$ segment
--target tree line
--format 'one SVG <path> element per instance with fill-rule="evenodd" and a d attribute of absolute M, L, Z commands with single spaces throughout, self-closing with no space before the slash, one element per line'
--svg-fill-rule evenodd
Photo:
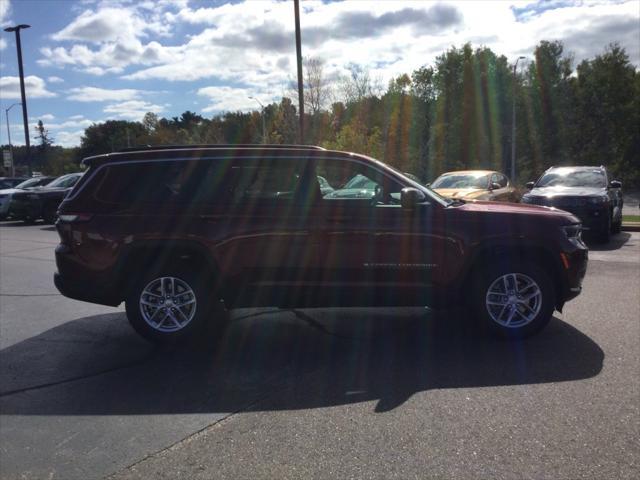
<path fill-rule="evenodd" d="M 601 54 L 581 62 L 574 68 L 572 56 L 566 53 L 560 41 L 541 41 L 517 71 L 506 57 L 484 47 L 474 49 L 470 44 L 451 48 L 436 58 L 434 63 L 397 76 L 384 86 L 363 67 L 350 64 L 347 77 L 335 78 L 326 75 L 322 59 L 308 58 L 304 61 L 305 110 L 305 143 L 370 155 L 428 182 L 444 171 L 477 168 L 489 168 L 511 173 L 513 105 L 517 122 L 515 141 L 516 182 L 521 184 L 536 177 L 551 165 L 605 165 L 627 186 L 640 187 L 640 77 L 624 49 L 617 44 L 608 45 Z M 81 158 L 130 146 L 153 144 L 210 144 L 257 143 L 288 144 L 299 143 L 297 108 L 289 97 L 296 98 L 295 91 L 278 102 L 267 105 L 260 111 L 224 113 L 208 118 L 187 110 L 180 117 L 162 118 L 148 112 L 140 122 L 111 120 L 87 127 L 78 148 L 66 149 L 53 145 L 43 125 L 39 124 L 38 141 L 32 154 L 34 166 L 47 173 L 60 173 L 76 168 Z M 13 152 L 18 165 L 24 160 L 24 147 Z"/>

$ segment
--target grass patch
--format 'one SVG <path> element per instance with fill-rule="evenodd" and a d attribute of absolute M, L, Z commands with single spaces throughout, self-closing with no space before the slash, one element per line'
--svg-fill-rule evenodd
<path fill-rule="evenodd" d="M 640 215 L 623 215 L 622 220 L 624 222 L 640 222 Z"/>

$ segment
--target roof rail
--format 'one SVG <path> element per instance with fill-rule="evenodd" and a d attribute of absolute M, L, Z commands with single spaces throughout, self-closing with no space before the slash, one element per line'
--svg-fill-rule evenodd
<path fill-rule="evenodd" d="M 117 150 L 116 153 L 132 152 L 150 150 L 173 150 L 197 148 L 217 148 L 221 149 L 240 148 L 273 149 L 286 148 L 309 150 L 325 150 L 323 147 L 312 145 L 280 144 L 202 144 L 180 145 L 151 145 L 147 144 L 134 147 L 128 147 Z"/>

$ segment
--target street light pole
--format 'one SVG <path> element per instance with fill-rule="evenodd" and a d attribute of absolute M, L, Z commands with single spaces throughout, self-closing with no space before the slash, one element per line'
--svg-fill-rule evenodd
<path fill-rule="evenodd" d="M 266 145 L 266 133 L 265 122 L 264 105 L 256 98 L 252 96 L 247 97 L 254 100 L 259 104 L 261 108 L 262 126 L 262 143 Z"/>
<path fill-rule="evenodd" d="M 10 153 L 11 157 L 11 176 L 15 178 L 15 167 L 13 155 L 13 151 L 10 134 L 9 117 L 9 112 L 14 106 L 22 104 L 20 103 L 14 103 L 6 109 L 5 110 L 7 128 L 7 132 L 9 148 Z"/>
<path fill-rule="evenodd" d="M 519 56 L 516 61 L 513 68 L 513 76 L 512 109 L 512 120 L 511 163 L 510 175 L 512 183 L 516 181 L 515 159 L 516 149 L 516 72 L 518 61 L 526 58 L 523 56 Z"/>
<path fill-rule="evenodd" d="M 298 85 L 299 107 L 300 118 L 299 120 L 300 124 L 299 131 L 299 142 L 302 146 L 304 143 L 304 104 L 303 81 L 302 66 L 301 43 L 300 23 L 299 4 L 299 0 L 294 0 L 295 26 L 296 51 L 297 55 L 297 65 Z"/>
<path fill-rule="evenodd" d="M 30 25 L 22 24 L 13 27 L 4 28 L 4 31 L 9 32 L 15 32 L 18 61 L 21 94 L 24 132 L 25 136 L 26 156 L 28 174 L 30 177 L 32 173 L 31 168 L 30 142 L 28 126 L 28 119 L 26 98 L 24 80 L 24 76 L 22 56 L 21 46 L 20 31 L 22 29 L 30 28 Z"/>

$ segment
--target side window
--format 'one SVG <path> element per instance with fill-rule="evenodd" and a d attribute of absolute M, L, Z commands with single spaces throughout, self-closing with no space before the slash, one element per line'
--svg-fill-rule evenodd
<path fill-rule="evenodd" d="M 500 185 L 500 188 L 505 188 L 507 185 L 507 178 L 503 174 L 497 173 L 493 173 L 491 181 L 492 183 L 496 183 Z"/>
<path fill-rule="evenodd" d="M 226 203 L 237 206 L 254 206 L 273 204 L 297 204 L 302 187 L 303 173 L 306 163 L 303 159 L 275 159 L 238 159 L 233 162 L 226 176 L 227 180 L 225 188 L 226 192 Z"/>
<path fill-rule="evenodd" d="M 189 178 L 196 170 L 198 162 L 175 161 L 177 162 L 162 162 L 134 163 L 108 166 L 101 179 L 95 191 L 95 198 L 103 203 L 116 204 L 127 207 L 145 204 L 157 204 L 190 202 L 191 198 L 190 191 L 186 188 Z"/>
<path fill-rule="evenodd" d="M 362 163 L 345 159 L 318 159 L 316 163 L 316 176 L 322 195 L 322 201 L 341 200 L 368 203 L 372 205 L 379 204 L 400 204 L 400 195 L 403 185 L 393 180 L 377 169 Z"/>

